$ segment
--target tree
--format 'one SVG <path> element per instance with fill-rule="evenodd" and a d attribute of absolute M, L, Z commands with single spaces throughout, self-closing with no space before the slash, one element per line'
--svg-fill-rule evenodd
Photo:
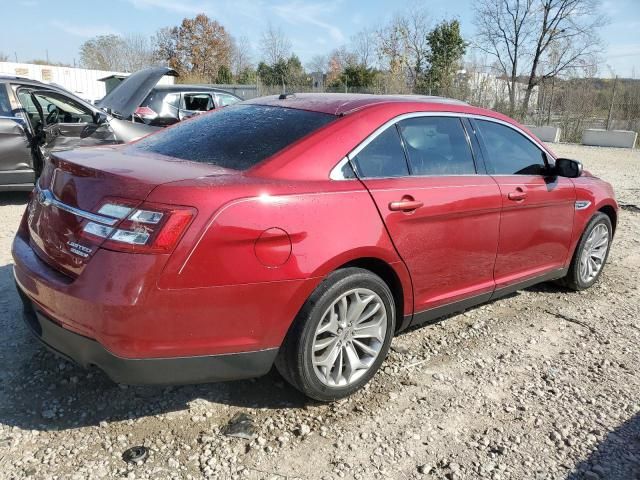
<path fill-rule="evenodd" d="M 156 56 L 171 67 L 175 69 L 183 79 L 194 80 L 216 81 L 221 68 L 229 69 L 231 64 L 232 44 L 231 37 L 222 25 L 204 14 L 200 14 L 193 18 L 184 18 L 179 27 L 170 27 L 159 30 L 156 36 Z"/>
<path fill-rule="evenodd" d="M 281 28 L 276 28 L 270 23 L 267 28 L 263 33 L 261 39 L 261 44 L 260 48 L 263 55 L 263 59 L 269 66 L 275 66 L 280 61 L 285 60 L 291 56 L 291 42 L 285 35 Z"/>
<path fill-rule="evenodd" d="M 253 69 L 252 58 L 252 50 L 250 41 L 247 36 L 243 36 L 238 39 L 232 39 L 231 66 L 231 71 L 236 78 Z"/>
<path fill-rule="evenodd" d="M 281 59 L 271 66 L 265 62 L 260 62 L 257 69 L 257 74 L 263 84 L 270 86 L 282 86 L 283 93 L 287 91 L 287 87 L 292 87 L 301 86 L 307 83 L 307 78 L 299 58 L 294 53 L 287 59 Z"/>
<path fill-rule="evenodd" d="M 80 48 L 80 62 L 83 67 L 93 69 L 115 71 L 124 70 L 124 66 L 121 60 L 121 53 L 124 47 L 124 39 L 118 35 L 111 34 L 109 35 L 101 35 L 88 40 L 83 43 Z"/>
<path fill-rule="evenodd" d="M 360 88 L 364 88 L 369 87 L 373 84 L 376 73 L 372 68 L 365 67 L 364 65 L 359 64 L 357 65 L 348 65 L 341 74 L 339 78 L 339 82 L 334 84 L 333 86 L 340 86 Z"/>
<path fill-rule="evenodd" d="M 203 14 L 199 14 L 193 19 L 184 18 L 178 32 L 177 51 L 181 69 L 192 75 L 198 75 L 204 78 L 212 78 L 217 76 L 219 68 L 230 64 L 231 44 L 231 38 L 222 25 Z"/>
<path fill-rule="evenodd" d="M 326 73 L 328 69 L 328 63 L 329 61 L 327 55 L 316 55 L 307 63 L 307 67 L 310 72 L 314 72 Z"/>
<path fill-rule="evenodd" d="M 0 62 L 5 62 L 9 61 L 9 59 L 8 55 L 7 55 L 2 52 L 0 52 Z"/>
<path fill-rule="evenodd" d="M 427 40 L 430 22 L 425 9 L 420 7 L 416 3 L 408 10 L 401 14 L 397 14 L 391 22 L 377 31 L 377 46 L 378 56 L 382 67 L 387 69 L 391 77 L 393 90 L 401 91 L 408 84 L 413 89 L 423 81 L 427 66 L 428 45 Z"/>
<path fill-rule="evenodd" d="M 133 72 L 154 65 L 156 60 L 150 39 L 144 36 L 135 34 L 124 36 L 110 34 L 95 37 L 84 42 L 80 48 L 80 64 L 86 68 L 115 71 Z"/>
<path fill-rule="evenodd" d="M 372 66 L 374 59 L 376 44 L 376 31 L 367 28 L 360 31 L 351 38 L 351 42 L 352 48 L 357 60 L 358 64 L 366 68 L 368 68 Z"/>
<path fill-rule="evenodd" d="M 600 41 L 596 31 L 606 22 L 606 18 L 598 13 L 599 0 L 479 0 L 475 5 L 475 21 L 478 33 L 477 46 L 483 51 L 495 58 L 500 74 L 507 77 L 509 90 L 509 109 L 511 114 L 515 114 L 517 107 L 517 83 L 520 76 L 525 75 L 525 92 L 520 109 L 522 115 L 526 114 L 533 89 L 542 81 L 562 74 L 592 62 L 600 50 Z"/>
<path fill-rule="evenodd" d="M 457 19 L 449 21 L 443 21 L 439 24 L 428 34 L 427 39 L 429 50 L 426 59 L 429 65 L 426 77 L 430 86 L 435 88 L 446 95 L 448 95 L 456 73 L 460 66 L 462 58 L 466 51 L 467 44 L 462 37 L 460 31 L 460 25 Z"/>

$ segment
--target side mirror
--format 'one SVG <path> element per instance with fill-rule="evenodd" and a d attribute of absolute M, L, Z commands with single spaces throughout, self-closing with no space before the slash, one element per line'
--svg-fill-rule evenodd
<path fill-rule="evenodd" d="M 570 178 L 575 178 L 580 177 L 583 171 L 583 166 L 581 162 L 576 160 L 568 159 L 564 158 L 556 159 L 555 164 L 554 173 L 559 176 Z"/>
<path fill-rule="evenodd" d="M 95 112 L 94 115 L 94 122 L 96 125 L 100 125 L 104 123 L 106 123 L 108 118 L 106 114 L 102 112 Z"/>

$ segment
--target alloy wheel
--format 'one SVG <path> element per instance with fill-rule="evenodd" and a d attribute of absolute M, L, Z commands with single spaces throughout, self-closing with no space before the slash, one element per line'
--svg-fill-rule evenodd
<path fill-rule="evenodd" d="M 327 309 L 317 327 L 312 345 L 313 367 L 318 378 L 323 384 L 333 387 L 342 387 L 350 385 L 357 381 L 371 368 L 382 349 L 385 340 L 387 325 L 387 314 L 385 306 L 380 296 L 371 290 L 364 288 L 357 288 L 341 294 Z"/>
<path fill-rule="evenodd" d="M 580 280 L 585 283 L 589 283 L 595 279 L 603 267 L 608 250 L 609 242 L 609 229 L 605 224 L 600 223 L 591 231 L 584 245 L 580 259 L 579 270 Z"/>

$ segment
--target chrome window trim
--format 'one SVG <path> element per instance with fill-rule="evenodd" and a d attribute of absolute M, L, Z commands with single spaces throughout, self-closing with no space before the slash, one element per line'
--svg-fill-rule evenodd
<path fill-rule="evenodd" d="M 44 206 L 52 206 L 77 216 L 94 222 L 112 226 L 120 220 L 92 213 L 66 204 L 57 199 L 51 190 L 41 188 L 37 182 L 35 188 L 36 197 L 35 197 L 40 204 Z"/>
<path fill-rule="evenodd" d="M 555 159 L 554 155 L 545 146 L 541 145 L 532 137 L 523 130 L 508 122 L 493 117 L 474 114 L 451 112 L 437 112 L 413 112 L 400 115 L 389 120 L 379 127 L 346 155 L 337 165 L 333 167 L 330 173 L 329 178 L 333 180 L 352 180 L 344 178 L 340 170 L 346 161 L 351 161 L 356 156 L 370 143 L 389 127 L 405 119 L 425 117 L 447 117 L 466 118 L 489 121 L 509 127 L 526 138 L 531 142 L 551 159 Z M 470 176 L 468 175 L 414 175 L 395 177 L 371 177 L 376 179 L 387 178 L 393 178 L 397 179 L 414 177 L 419 178 L 429 178 L 451 176 Z M 477 173 L 474 175 L 489 175 L 491 174 Z"/>

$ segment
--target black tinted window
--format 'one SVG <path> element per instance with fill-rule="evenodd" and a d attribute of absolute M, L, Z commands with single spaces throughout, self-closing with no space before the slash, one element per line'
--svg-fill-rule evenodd
<path fill-rule="evenodd" d="M 489 157 L 489 168 L 491 173 L 506 175 L 518 174 L 529 175 L 541 174 L 544 164 L 542 152 L 535 144 L 513 129 L 494 122 L 481 120 L 477 123 Z"/>
<path fill-rule="evenodd" d="M 333 115 L 294 109 L 255 105 L 237 105 L 218 110 L 214 113 L 202 115 L 150 136 L 136 143 L 133 147 L 172 157 L 199 162 L 212 164 L 226 168 L 244 170 L 253 166 L 335 119 Z"/>
<path fill-rule="evenodd" d="M 358 172 L 360 176 L 369 178 L 376 177 L 392 177 L 407 176 L 409 173 L 402 145 L 395 125 L 388 128 L 368 144 L 354 159 Z"/>
<path fill-rule="evenodd" d="M 401 134 L 404 140 L 412 175 L 454 175 L 475 174 L 476 170 L 470 148 L 460 119 L 452 117 L 420 117 L 404 120 L 398 123 Z"/>

